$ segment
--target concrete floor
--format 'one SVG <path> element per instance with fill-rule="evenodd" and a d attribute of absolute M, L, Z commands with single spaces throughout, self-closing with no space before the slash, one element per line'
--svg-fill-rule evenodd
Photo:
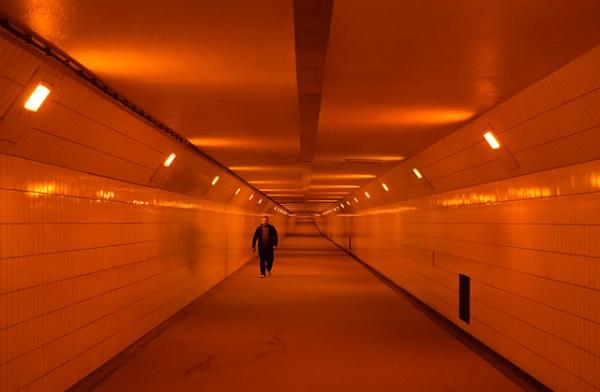
<path fill-rule="evenodd" d="M 253 262 L 195 303 L 190 310 L 176 319 L 159 335 L 142 346 L 132 348 L 127 360 L 106 378 L 96 380 L 98 391 L 144 390 L 163 391 L 485 391 L 502 391 L 521 390 L 516 384 L 417 309 L 402 296 L 390 289 L 362 266 L 318 234 L 313 226 L 304 225 L 285 239 L 277 252 L 273 277 L 264 279 L 258 278 L 258 266 Z"/>

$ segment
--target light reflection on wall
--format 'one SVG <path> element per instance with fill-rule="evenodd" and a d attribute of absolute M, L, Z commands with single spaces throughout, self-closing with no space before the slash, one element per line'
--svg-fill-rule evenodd
<path fill-rule="evenodd" d="M 27 187 L 29 193 L 28 194 L 33 197 L 38 197 L 44 194 L 51 194 L 56 193 L 57 188 L 55 183 L 51 182 L 52 183 L 36 183 L 32 184 Z"/>
<path fill-rule="evenodd" d="M 96 192 L 96 197 L 97 195 L 98 199 L 107 200 L 115 199 L 115 193 L 112 191 L 98 190 L 100 191 Z"/>
<path fill-rule="evenodd" d="M 493 203 L 498 201 L 502 201 L 520 199 L 529 199 L 545 197 L 549 197 L 555 195 L 558 191 L 553 192 L 550 188 L 544 187 L 529 187 L 525 188 L 509 188 L 501 194 L 491 193 L 466 193 L 447 198 L 436 199 L 435 204 L 447 207 L 477 204 Z"/>

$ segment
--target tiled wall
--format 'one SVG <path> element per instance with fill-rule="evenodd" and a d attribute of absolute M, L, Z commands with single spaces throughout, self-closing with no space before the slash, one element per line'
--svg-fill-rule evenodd
<path fill-rule="evenodd" d="M 554 390 L 563 391 L 598 391 L 600 386 L 600 51 L 598 47 L 509 100 L 349 197 L 351 206 L 315 219 L 324 233 L 356 255 L 428 305 Z M 458 317 L 458 274 L 471 277 L 471 320 L 469 325 Z M 491 126 L 520 165 L 517 169 L 505 150 L 495 154 L 482 140 L 483 131 Z M 432 188 L 411 173 L 413 167 L 420 168 Z M 390 192 L 382 190 L 381 181 L 389 185 Z M 364 198 L 364 190 L 370 193 L 371 199 Z"/>
<path fill-rule="evenodd" d="M 194 154 L 82 82 L 65 70 L 7 36 L 0 34 L 0 391 L 30 390 L 35 391 L 64 390 L 89 373 L 251 259 L 250 244 L 251 236 L 263 213 L 269 213 L 282 236 L 293 221 L 288 216 L 274 212 L 274 204 L 258 195 L 250 201 L 249 195 L 256 192 L 216 165 Z M 38 113 L 22 111 L 22 101 L 41 74 L 52 83 L 52 94 Z M 161 165 L 172 150 L 178 157 L 169 169 Z M 209 185 L 215 174 L 222 179 L 214 186 Z M 240 186 L 240 195 L 233 195 Z"/>

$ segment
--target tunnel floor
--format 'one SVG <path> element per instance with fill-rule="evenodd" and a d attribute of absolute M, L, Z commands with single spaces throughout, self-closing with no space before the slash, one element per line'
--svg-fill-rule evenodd
<path fill-rule="evenodd" d="M 150 340 L 130 347 L 122 356 L 121 364 L 103 376 L 91 375 L 97 391 L 131 390 L 192 391 L 394 391 L 522 390 L 517 384 L 417 309 L 405 298 L 389 288 L 362 266 L 319 234 L 312 225 L 298 225 L 293 233 L 284 239 L 277 253 L 272 278 L 259 279 L 257 263 L 252 262 L 194 303 L 191 307 L 171 321 L 162 332 Z"/>

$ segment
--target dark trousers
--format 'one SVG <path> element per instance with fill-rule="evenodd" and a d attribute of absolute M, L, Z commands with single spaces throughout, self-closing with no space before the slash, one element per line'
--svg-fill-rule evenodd
<path fill-rule="evenodd" d="M 271 271 L 273 265 L 274 257 L 274 252 L 272 247 L 263 249 L 259 248 L 260 271 L 261 275 L 265 275 L 266 271 Z"/>

